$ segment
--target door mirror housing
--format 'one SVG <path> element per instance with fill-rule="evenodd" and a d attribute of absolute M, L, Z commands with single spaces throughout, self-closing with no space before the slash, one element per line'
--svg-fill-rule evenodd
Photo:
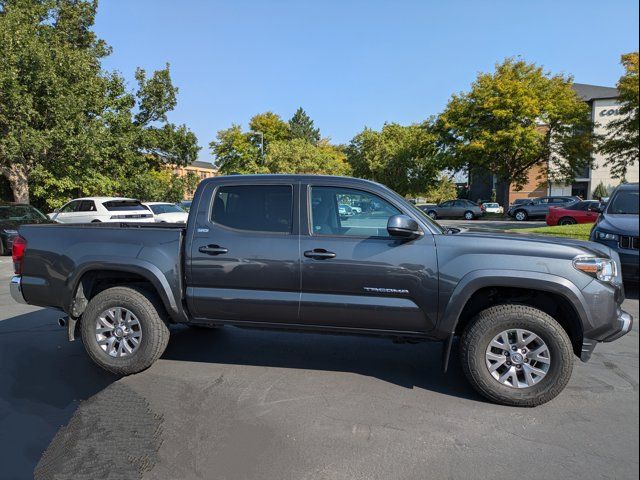
<path fill-rule="evenodd" d="M 406 239 L 412 239 L 416 238 L 422 234 L 419 224 L 412 218 L 406 215 L 400 214 L 389 217 L 387 225 L 387 230 L 390 236 L 394 237 L 398 237 Z"/>

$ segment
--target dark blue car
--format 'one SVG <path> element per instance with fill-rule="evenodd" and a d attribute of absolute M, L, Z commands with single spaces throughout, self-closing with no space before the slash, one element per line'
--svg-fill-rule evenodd
<path fill-rule="evenodd" d="M 621 261 L 623 277 L 629 280 L 638 281 L 639 267 L 639 187 L 638 183 L 621 184 L 612 194 L 608 203 L 599 207 L 600 214 L 591 232 L 590 240 L 606 245 L 618 252 Z"/>

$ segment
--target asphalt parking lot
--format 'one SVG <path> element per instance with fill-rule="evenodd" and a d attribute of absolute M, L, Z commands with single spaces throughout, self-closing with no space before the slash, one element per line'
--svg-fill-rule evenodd
<path fill-rule="evenodd" d="M 440 372 L 440 344 L 397 345 L 385 340 L 339 336 L 265 332 L 227 328 L 217 331 L 197 331 L 175 326 L 167 353 L 150 369 L 133 377 L 117 378 L 91 364 L 79 342 L 67 343 L 64 330 L 56 325 L 57 312 L 15 304 L 9 296 L 10 258 L 2 257 L 0 267 L 0 479 L 35 478 L 264 479 L 580 478 L 638 478 L 638 328 L 615 343 L 599 345 L 590 364 L 576 363 L 572 380 L 563 394 L 549 404 L 533 409 L 508 408 L 487 403 L 467 386 L 458 363 L 454 361 L 447 375 Z M 638 289 L 628 289 L 624 307 L 638 319 Z"/>

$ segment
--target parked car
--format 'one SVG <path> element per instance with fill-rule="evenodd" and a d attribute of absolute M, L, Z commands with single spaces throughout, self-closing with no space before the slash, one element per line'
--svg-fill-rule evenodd
<path fill-rule="evenodd" d="M 469 200 L 461 199 L 442 202 L 437 205 L 422 205 L 418 207 L 425 212 L 433 219 L 442 218 L 463 218 L 467 220 L 472 220 L 481 217 L 483 214 L 481 207 L 476 203 Z"/>
<path fill-rule="evenodd" d="M 490 213 L 503 214 L 504 210 L 502 206 L 501 207 L 498 203 L 492 202 L 486 202 L 481 204 L 481 207 L 485 213 Z"/>
<path fill-rule="evenodd" d="M 546 218 L 546 222 L 548 226 L 563 225 L 569 225 L 581 223 L 594 223 L 598 217 L 598 213 L 592 210 L 600 204 L 600 202 L 596 200 L 587 200 L 585 201 L 579 201 L 567 206 L 550 207 Z"/>
<path fill-rule="evenodd" d="M 353 216 L 355 213 L 353 209 L 350 206 L 342 204 L 338 206 L 339 215 L 342 217 L 346 217 Z"/>
<path fill-rule="evenodd" d="M 121 222 L 125 221 L 136 222 L 155 222 L 153 213 L 139 201 L 134 199 L 117 197 L 89 197 L 72 200 L 49 216 L 56 223 L 88 223 L 111 222 Z"/>
<path fill-rule="evenodd" d="M 142 204 L 150 209 L 154 215 L 156 222 L 163 223 L 186 223 L 188 217 L 188 213 L 180 207 L 172 203 L 158 202 L 146 202 Z"/>
<path fill-rule="evenodd" d="M 41 211 L 27 204 L 0 202 L 0 256 L 11 253 L 13 241 L 18 234 L 19 225 L 30 224 L 52 223 Z"/>
<path fill-rule="evenodd" d="M 454 338 L 459 336 L 462 369 L 474 388 L 492 401 L 515 406 L 537 406 L 557 396 L 570 379 L 575 354 L 586 362 L 599 341 L 613 341 L 632 329 L 632 317 L 620 308 L 624 297 L 617 252 L 604 245 L 568 239 L 446 230 L 399 195 L 381 185 L 361 179 L 299 175 L 214 176 L 199 183 L 187 225 L 104 224 L 23 226 L 14 242 L 15 276 L 11 279 L 10 292 L 16 301 L 63 310 L 69 340 L 81 335 L 86 352 L 99 366 L 118 374 L 132 374 L 148 368 L 166 349 L 172 322 L 196 326 L 231 326 L 373 335 L 404 341 L 443 341 L 443 368 L 445 372 Z M 343 220 L 338 213 L 338 199 L 346 195 L 379 208 Z"/>
<path fill-rule="evenodd" d="M 608 203 L 592 208 L 600 214 L 590 234 L 590 240 L 607 246 L 618 253 L 621 261 L 621 267 L 625 278 L 637 282 L 639 274 L 639 205 L 640 201 L 638 183 L 632 183 L 619 185 L 611 195 Z"/>
<path fill-rule="evenodd" d="M 548 196 L 539 198 L 538 198 L 521 203 L 515 203 L 510 206 L 507 212 L 508 215 L 518 221 L 523 221 L 536 218 L 545 218 L 551 206 L 567 206 L 570 204 L 582 200 L 576 196 Z"/>

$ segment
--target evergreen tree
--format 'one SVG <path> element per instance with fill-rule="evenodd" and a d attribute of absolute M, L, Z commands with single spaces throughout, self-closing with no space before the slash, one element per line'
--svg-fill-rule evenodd
<path fill-rule="evenodd" d="M 314 128 L 314 122 L 300 106 L 289 121 L 289 125 L 292 139 L 300 139 L 305 140 L 315 145 L 320 141 L 320 132 L 318 128 Z"/>

